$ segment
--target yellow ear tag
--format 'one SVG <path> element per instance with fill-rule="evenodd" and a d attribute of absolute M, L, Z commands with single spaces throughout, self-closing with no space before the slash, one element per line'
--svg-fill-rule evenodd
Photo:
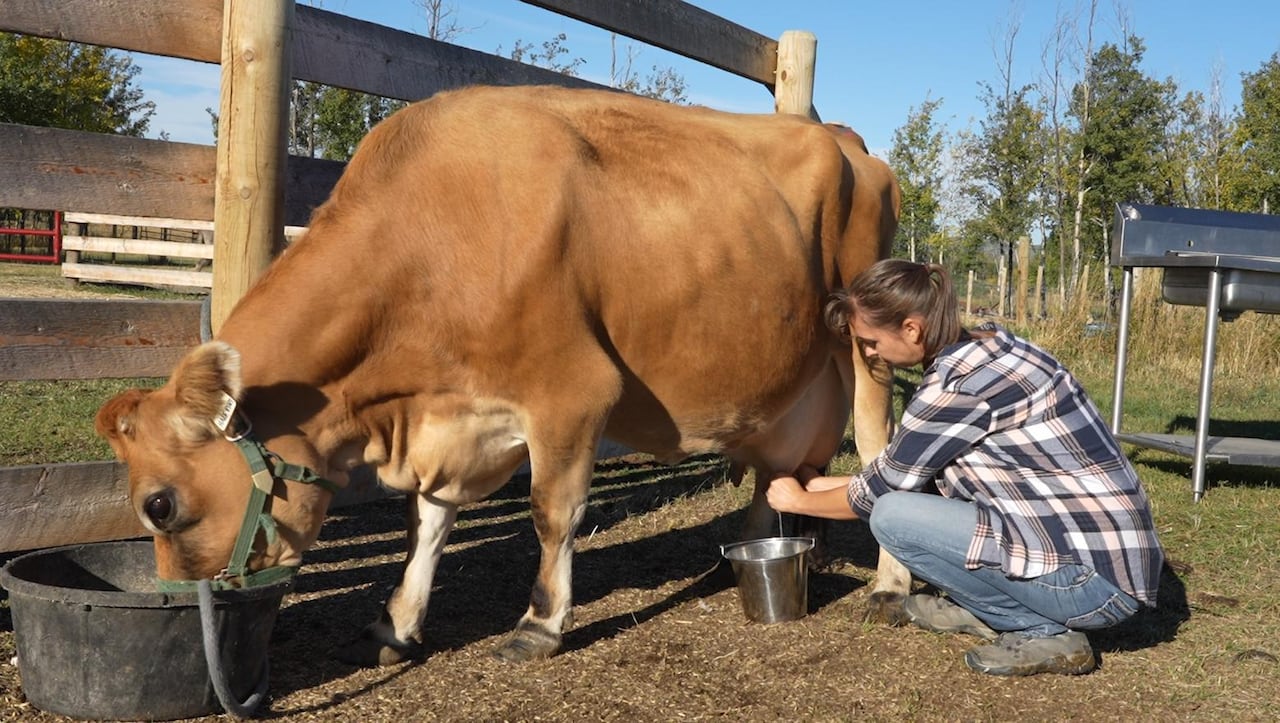
<path fill-rule="evenodd" d="M 234 416 L 237 405 L 236 400 L 224 392 L 221 392 L 222 400 L 222 406 L 219 412 L 215 416 L 213 421 L 219 430 L 225 434 Z"/>

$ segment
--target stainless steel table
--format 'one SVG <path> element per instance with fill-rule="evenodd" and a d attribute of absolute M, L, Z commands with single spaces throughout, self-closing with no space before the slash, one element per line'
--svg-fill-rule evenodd
<path fill-rule="evenodd" d="M 1243 465 L 1280 467 L 1280 441 L 1230 437 L 1209 437 L 1208 430 L 1219 319 L 1230 321 L 1246 311 L 1280 314 L 1280 216 L 1132 204 L 1118 204 L 1114 222 L 1111 263 L 1123 269 L 1111 427 L 1120 441 L 1193 457 L 1192 490 L 1196 502 L 1205 494 L 1205 463 L 1211 461 Z M 1163 268 L 1162 295 L 1168 303 L 1206 307 L 1195 437 L 1166 434 L 1121 433 L 1121 422 L 1134 271 L 1138 267 Z"/>

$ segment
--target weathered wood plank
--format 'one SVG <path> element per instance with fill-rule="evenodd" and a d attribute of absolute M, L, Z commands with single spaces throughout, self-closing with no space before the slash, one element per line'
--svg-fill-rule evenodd
<path fill-rule="evenodd" d="M 74 209 L 79 211 L 162 217 L 212 218 L 214 167 L 214 148 L 209 146 L 0 123 L 0 167 L 6 168 L 7 182 L 0 185 L 0 207 Z"/>
<path fill-rule="evenodd" d="M 526 3 L 597 26 L 705 63 L 745 78 L 759 82 L 771 90 L 774 86 L 778 43 L 774 40 L 681 0 L 615 0 L 606 3 L 595 0 L 521 0 Z"/>
<path fill-rule="evenodd" d="M 213 273 L 205 271 L 189 271 L 108 264 L 62 263 L 61 267 L 63 276 L 70 279 L 109 283 L 135 284 L 168 287 L 205 288 L 213 288 Z"/>
<path fill-rule="evenodd" d="M 0 380 L 74 379 L 151 377 L 166 376 L 184 353 L 200 342 L 200 301 L 0 299 Z"/>
<path fill-rule="evenodd" d="M 63 224 L 85 224 L 127 226 L 135 226 L 147 228 L 173 229 L 199 231 L 212 231 L 214 227 L 212 220 L 162 218 L 86 213 L 68 211 L 63 214 Z M 283 229 L 287 238 L 295 238 L 306 231 L 306 226 L 287 226 Z M 73 237 L 64 236 L 64 241 Z"/>
<path fill-rule="evenodd" d="M 127 239 L 108 237 L 84 236 L 63 236 L 62 249 L 89 252 L 127 254 L 134 255 L 213 259 L 214 249 L 213 245 L 190 242 L 156 241 L 141 239 Z"/>
<path fill-rule="evenodd" d="M 128 505 L 127 467 L 109 461 L 0 468 L 0 550 L 5 552 L 35 549 L 60 545 L 131 538 L 149 534 Z"/>
<path fill-rule="evenodd" d="M 223 5 L 222 0 L 184 0 L 180 2 L 163 2 L 155 0 L 58 0 L 56 7 L 47 0 L 3 0 L 0 4 L 0 30 L 27 34 L 213 63 L 219 62 Z"/>
<path fill-rule="evenodd" d="M 395 29 L 300 4 L 296 7 L 291 60 L 293 77 L 412 102 L 442 90 L 476 84 L 518 85 L 551 84 L 579 87 L 605 87 L 587 81 Z M 211 63 L 219 63 L 223 7 L 221 0 L 186 0 L 177 3 L 152 0 L 60 0 L 58 12 L 51 12 L 46 0 L 4 0 L 0 29 Z"/>
<path fill-rule="evenodd" d="M 213 222 L 206 220 L 144 217 L 119 215 L 115 214 L 99 214 L 68 211 L 63 214 L 63 224 L 87 224 L 125 226 L 135 226 L 151 228 L 161 228 L 206 231 L 213 231 Z"/>
<path fill-rule="evenodd" d="M 128 503 L 127 465 L 114 461 L 0 467 L 0 552 L 22 551 L 64 545 L 134 538 L 149 535 Z M 331 509 L 349 506 L 387 497 L 394 494 L 379 486 L 371 469 L 363 466 L 353 472 L 351 482 L 330 504 Z"/>
<path fill-rule="evenodd" d="M 0 381 L 13 381 L 161 377 L 169 374 L 186 351 L 174 347 L 140 348 L 110 347 L 106 348 L 88 348 L 78 347 L 62 348 L 43 345 L 13 345 L 0 349 Z"/>
<path fill-rule="evenodd" d="M 299 5 L 296 9 L 292 75 L 297 78 L 408 101 L 426 98 L 440 91 L 474 84 L 505 85 L 549 84 L 572 87 L 606 88 L 589 81 L 391 28 L 311 7 Z"/>
<path fill-rule="evenodd" d="M 73 209 L 80 212 L 149 217 L 212 220 L 213 214 L 215 148 L 209 146 L 0 123 L 0 167 L 5 168 L 6 180 L 0 184 L 0 207 Z M 287 164 L 285 225 L 307 226 L 312 211 L 326 199 L 346 165 L 338 161 L 290 157 Z"/>

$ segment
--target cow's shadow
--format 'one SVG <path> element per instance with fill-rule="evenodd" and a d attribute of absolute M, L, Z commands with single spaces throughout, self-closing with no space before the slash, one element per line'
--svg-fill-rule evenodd
<path fill-rule="evenodd" d="M 273 690 L 286 692 L 316 687 L 350 674 L 351 668 L 332 657 L 337 645 L 356 637 L 363 625 L 378 618 L 388 593 L 398 581 L 403 561 L 403 498 L 375 502 L 330 517 L 322 537 L 329 540 L 374 533 L 374 542 L 330 545 L 310 552 L 294 587 L 311 598 L 293 602 L 281 611 L 272 640 Z M 492 499 L 499 502 L 459 524 L 439 565 L 424 626 L 424 657 L 455 649 L 507 634 L 526 610 L 538 560 L 538 543 L 528 514 L 528 480 L 516 480 Z M 641 624 L 687 602 L 713 595 L 735 584 L 719 546 L 739 538 L 745 513 L 744 508 L 692 525 L 604 547 L 593 547 L 574 554 L 574 605 L 594 603 L 621 588 L 653 590 L 677 582 L 676 590 L 642 607 L 578 626 L 565 634 L 563 651 L 583 649 Z M 631 517 L 656 510 L 675 498 L 724 482 L 723 472 L 713 465 L 673 475 L 669 467 L 624 472 L 601 480 L 590 496 L 588 514 L 579 529 L 580 540 Z M 833 526 L 828 538 L 851 563 L 875 565 L 877 547 L 863 523 Z M 811 571 L 809 581 L 809 609 L 814 612 L 848 594 L 863 583 L 850 575 Z M 498 511 L 518 509 L 527 514 L 512 520 Z M 394 667 L 379 679 L 386 681 L 401 673 Z M 364 561 L 336 566 L 338 560 Z M 324 650 L 317 649 L 317 641 L 328 641 Z M 656 477 L 652 481 L 636 483 L 647 475 Z"/>

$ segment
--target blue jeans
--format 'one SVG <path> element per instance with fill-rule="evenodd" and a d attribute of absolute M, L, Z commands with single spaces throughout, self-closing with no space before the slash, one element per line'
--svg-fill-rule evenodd
<path fill-rule="evenodd" d="M 868 524 L 880 545 L 908 568 L 917 577 L 932 584 L 998 632 L 1019 631 L 1034 637 L 1054 636 L 1070 629 L 1085 630 L 1109 627 L 1130 618 L 1140 608 L 1139 602 L 1085 565 L 1070 564 L 1042 576 L 1028 579 L 1010 578 L 997 568 L 966 569 L 965 557 L 977 524 L 977 511 L 972 503 L 919 492 L 892 492 L 877 499 Z"/>

